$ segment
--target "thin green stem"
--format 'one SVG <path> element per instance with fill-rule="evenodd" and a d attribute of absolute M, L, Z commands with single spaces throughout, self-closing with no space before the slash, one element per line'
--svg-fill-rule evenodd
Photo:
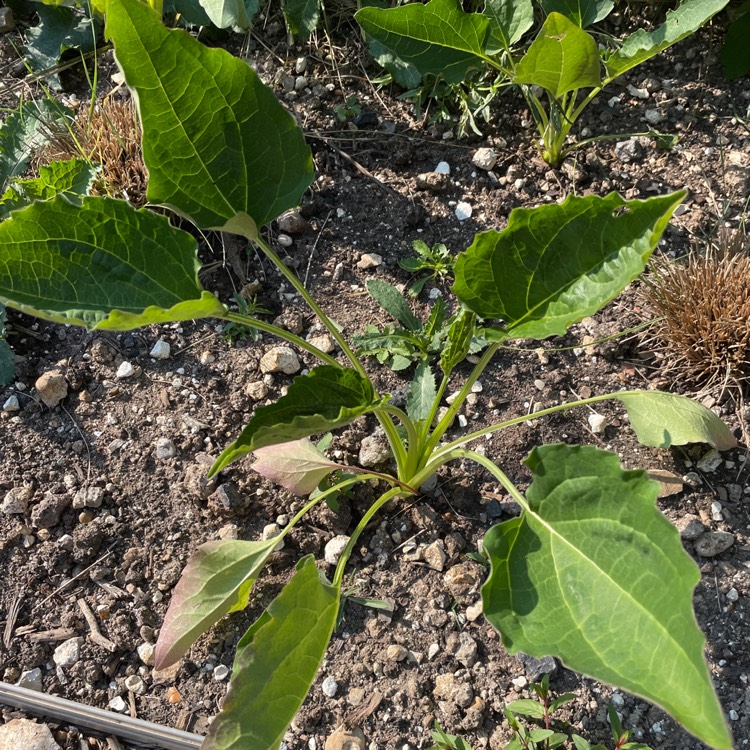
<path fill-rule="evenodd" d="M 404 411 L 392 405 L 383 405 L 377 409 L 375 413 L 379 420 L 385 432 L 397 465 L 397 471 L 399 479 L 408 481 L 408 473 L 407 469 L 408 459 L 408 454 L 401 440 L 396 427 L 390 419 L 391 415 L 399 419 L 405 427 L 410 451 L 414 439 L 416 439 L 416 432 L 413 424 Z"/>
<path fill-rule="evenodd" d="M 449 373 L 444 373 L 440 383 L 428 417 L 423 426 L 422 439 L 422 443 L 426 442 L 430 433 L 430 430 L 436 418 L 440 405 L 449 382 Z"/>
<path fill-rule="evenodd" d="M 278 337 L 302 349 L 315 356 L 326 364 L 340 367 L 339 363 L 332 357 L 300 337 L 289 332 L 274 325 L 255 318 L 238 313 L 228 311 L 221 319 L 266 332 Z"/>
<path fill-rule="evenodd" d="M 340 557 L 338 561 L 333 581 L 334 586 L 340 587 L 343 578 L 344 570 L 353 549 L 361 534 L 374 516 L 386 503 L 402 494 L 407 494 L 401 487 L 395 487 L 380 496 L 367 511 L 355 529 Z"/>

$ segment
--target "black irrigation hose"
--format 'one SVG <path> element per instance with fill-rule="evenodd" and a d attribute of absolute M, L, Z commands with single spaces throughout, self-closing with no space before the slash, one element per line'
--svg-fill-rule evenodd
<path fill-rule="evenodd" d="M 0 682 L 0 703 L 54 720 L 68 722 L 118 737 L 133 743 L 168 750 L 198 750 L 204 740 L 202 736 L 107 711 L 18 686 Z"/>

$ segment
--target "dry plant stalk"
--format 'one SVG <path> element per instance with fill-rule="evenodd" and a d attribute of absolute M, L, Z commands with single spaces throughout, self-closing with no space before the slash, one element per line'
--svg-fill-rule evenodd
<path fill-rule="evenodd" d="M 661 367 L 666 374 L 683 378 L 696 385 L 707 389 L 730 386 L 736 388 L 741 398 L 743 387 L 750 383 L 750 244 L 744 232 L 725 231 L 701 254 L 695 247 L 684 262 L 676 262 L 663 257 L 652 262 L 652 274 L 642 292 L 643 303 L 648 313 L 658 319 L 650 329 L 646 343 L 662 355 Z"/>
<path fill-rule="evenodd" d="M 96 105 L 92 113 L 88 107 L 82 107 L 67 130 L 53 134 L 49 145 L 39 157 L 40 163 L 73 158 L 81 158 L 102 166 L 92 190 L 92 194 L 124 198 L 138 207 L 146 203 L 147 170 L 143 160 L 140 129 L 135 108 L 131 100 L 122 100 L 109 97 Z"/>

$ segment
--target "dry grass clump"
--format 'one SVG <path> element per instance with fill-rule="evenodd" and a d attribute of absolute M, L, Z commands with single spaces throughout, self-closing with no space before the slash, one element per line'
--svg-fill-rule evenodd
<path fill-rule="evenodd" d="M 125 199 L 138 206 L 146 203 L 147 170 L 143 160 L 141 144 L 141 133 L 134 105 L 129 99 L 125 101 L 109 97 L 96 105 L 93 111 L 83 105 L 67 130 L 54 134 L 48 147 L 40 157 L 42 163 L 73 158 L 82 158 L 101 167 L 92 191 L 94 195 L 107 195 Z"/>
<path fill-rule="evenodd" d="M 743 231 L 724 232 L 703 254 L 696 247 L 683 261 L 674 261 L 662 257 L 652 263 L 652 272 L 642 293 L 644 305 L 648 313 L 658 319 L 649 331 L 648 344 L 661 353 L 663 372 L 686 380 L 705 389 L 733 386 L 742 394 L 743 387 L 750 383 L 750 243 Z"/>

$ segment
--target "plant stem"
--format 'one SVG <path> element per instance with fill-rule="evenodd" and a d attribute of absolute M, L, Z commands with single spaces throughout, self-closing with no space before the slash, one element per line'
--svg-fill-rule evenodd
<path fill-rule="evenodd" d="M 527 500 L 514 484 L 500 468 L 489 458 L 475 451 L 467 450 L 455 450 L 451 452 L 452 458 L 465 458 L 471 460 L 485 468 L 499 481 L 509 494 L 521 507 L 525 512 L 530 510 Z"/>
<path fill-rule="evenodd" d="M 227 320 L 248 327 L 258 329 L 276 336 L 302 349 L 315 356 L 327 364 L 340 367 L 339 363 L 332 357 L 303 339 L 281 328 L 269 323 L 238 313 L 228 311 L 221 319 Z"/>
<path fill-rule="evenodd" d="M 338 561 L 333 581 L 333 586 L 340 587 L 343 577 L 345 567 L 351 553 L 359 537 L 375 514 L 379 511 L 381 507 L 391 500 L 404 493 L 400 487 L 396 487 L 389 490 L 382 495 L 370 507 L 358 524 L 349 540 Z"/>

